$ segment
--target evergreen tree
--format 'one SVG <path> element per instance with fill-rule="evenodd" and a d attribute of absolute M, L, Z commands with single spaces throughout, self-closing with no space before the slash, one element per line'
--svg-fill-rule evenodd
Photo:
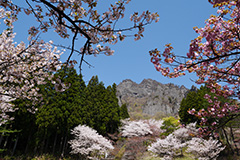
<path fill-rule="evenodd" d="M 103 83 L 99 81 L 97 76 L 93 76 L 91 80 L 89 82 L 87 86 L 85 91 L 86 97 L 86 104 L 89 112 L 90 117 L 90 121 L 88 121 L 87 125 L 93 128 L 98 131 L 99 134 L 105 135 L 108 133 L 113 133 L 117 131 L 118 127 L 120 124 L 120 108 L 118 104 L 118 100 L 116 97 L 116 84 L 113 84 L 113 87 L 109 86 L 105 88 Z"/>
<path fill-rule="evenodd" d="M 206 87 L 201 86 L 199 90 L 195 91 L 190 91 L 185 98 L 183 98 L 180 104 L 179 114 L 180 120 L 180 121 L 182 124 L 186 124 L 193 123 L 197 121 L 199 124 L 200 120 L 197 117 L 188 113 L 188 111 L 192 109 L 193 108 L 197 111 L 199 111 L 201 109 L 207 109 L 207 108 L 209 105 L 208 101 L 204 98 L 204 95 L 208 93 L 210 93 L 209 89 Z"/>
<path fill-rule="evenodd" d="M 84 120 L 83 118 L 85 113 L 84 104 L 85 98 L 84 91 L 85 87 L 86 87 L 81 75 L 78 75 L 75 69 L 67 67 L 62 67 L 62 69 L 58 70 L 54 76 L 59 79 L 70 87 L 63 92 L 56 92 L 53 84 L 49 83 L 41 87 L 44 93 L 45 104 L 41 107 L 37 113 L 37 117 L 36 121 L 41 131 L 39 133 L 43 139 L 43 144 L 40 146 L 44 146 L 45 139 L 48 143 L 48 139 L 54 139 L 54 142 L 51 142 L 54 147 L 56 146 L 57 137 L 62 137 L 60 141 L 60 146 L 64 152 L 66 144 L 68 138 L 70 134 L 70 129 L 71 129 L 80 124 L 84 124 Z"/>
<path fill-rule="evenodd" d="M 13 121 L 9 121 L 10 125 L 7 126 L 12 127 L 10 128 L 16 132 L 10 137 L 14 142 L 16 146 L 16 147 L 13 148 L 12 152 L 15 152 L 16 149 L 21 151 L 21 152 L 25 153 L 31 150 L 32 147 L 33 149 L 34 143 L 35 142 L 31 140 L 34 139 L 34 135 L 37 130 L 37 127 L 35 123 L 36 122 L 36 118 L 34 112 L 29 112 L 29 107 L 31 107 L 32 103 L 32 102 L 28 100 L 16 99 L 13 103 L 16 108 L 19 108 L 13 113 L 8 113 L 13 115 L 10 116 L 14 117 Z"/>
<path fill-rule="evenodd" d="M 224 97 L 217 96 L 216 94 L 212 93 L 211 92 L 209 88 L 205 86 L 201 86 L 197 91 L 190 91 L 185 98 L 182 99 L 180 106 L 179 112 L 180 122 L 183 124 L 187 124 L 197 122 L 198 124 L 200 123 L 200 119 L 197 117 L 188 113 L 188 111 L 194 108 L 197 112 L 201 110 L 202 109 L 207 110 L 210 105 L 210 104 L 207 99 L 203 98 L 206 94 L 210 95 L 212 100 L 214 101 L 214 96 L 216 96 L 218 100 L 222 103 L 224 103 L 230 101 L 229 99 L 225 99 Z"/>
<path fill-rule="evenodd" d="M 120 109 L 120 115 L 121 119 L 125 119 L 130 117 L 128 112 L 127 105 L 125 104 L 123 104 Z"/>
<path fill-rule="evenodd" d="M 106 97 L 108 101 L 107 100 L 107 105 L 105 109 L 107 112 L 106 116 L 105 117 L 105 122 L 107 126 L 106 131 L 108 133 L 113 133 L 117 131 L 120 124 L 120 108 L 118 104 L 118 100 L 116 96 L 116 85 L 115 82 L 112 86 L 108 86 L 106 90 L 107 94 L 106 92 L 107 97 Z"/>

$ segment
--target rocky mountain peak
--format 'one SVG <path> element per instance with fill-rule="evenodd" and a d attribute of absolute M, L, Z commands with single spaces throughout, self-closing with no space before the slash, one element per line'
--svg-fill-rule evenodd
<path fill-rule="evenodd" d="M 125 102 L 130 110 L 130 108 L 138 107 L 136 106 L 141 107 L 143 113 L 145 114 L 154 115 L 160 112 L 164 114 L 171 115 L 176 115 L 178 112 L 182 98 L 184 98 L 188 90 L 186 87 L 182 86 L 175 85 L 171 83 L 167 84 L 163 84 L 154 80 L 150 79 L 145 79 L 139 84 L 136 83 L 129 79 L 128 79 L 123 81 L 118 85 L 117 86 L 117 96 L 119 100 L 119 104 L 121 105 Z"/>

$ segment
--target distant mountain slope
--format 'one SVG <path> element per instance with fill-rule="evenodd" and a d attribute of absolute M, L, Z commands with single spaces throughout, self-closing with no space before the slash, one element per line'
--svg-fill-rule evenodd
<path fill-rule="evenodd" d="M 178 86 L 171 83 L 167 84 L 163 84 L 154 80 L 150 79 L 145 79 L 139 84 L 136 83 L 131 80 L 128 79 L 123 81 L 117 86 L 117 96 L 119 100 L 119 104 L 122 105 L 120 104 L 126 103 L 128 107 L 129 110 L 134 110 L 134 108 L 141 108 L 143 114 L 147 114 L 152 116 L 156 114 L 161 113 L 167 115 L 176 115 L 178 112 L 182 98 L 184 98 L 186 94 L 189 90 L 183 86 Z"/>

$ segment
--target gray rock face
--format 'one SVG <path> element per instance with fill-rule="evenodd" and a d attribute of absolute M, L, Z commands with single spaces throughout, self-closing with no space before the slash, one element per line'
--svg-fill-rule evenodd
<path fill-rule="evenodd" d="M 184 98 L 188 90 L 188 89 L 183 86 L 180 87 L 171 83 L 167 84 L 163 84 L 151 79 L 145 79 L 139 84 L 136 83 L 128 79 L 123 81 L 117 86 L 117 96 L 119 100 L 119 104 L 121 105 L 125 102 L 127 104 L 128 108 L 136 106 L 141 106 L 142 108 L 143 113 L 151 115 L 154 115 L 159 112 L 169 115 L 176 115 L 178 112 L 182 98 Z"/>

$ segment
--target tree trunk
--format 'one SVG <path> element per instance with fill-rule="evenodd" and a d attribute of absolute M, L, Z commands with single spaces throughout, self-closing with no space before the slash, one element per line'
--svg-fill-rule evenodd
<path fill-rule="evenodd" d="M 57 139 L 57 132 L 56 132 L 54 140 L 53 149 L 52 154 L 54 155 L 56 145 Z"/>
<path fill-rule="evenodd" d="M 235 141 L 235 138 L 233 133 L 232 126 L 230 126 L 230 132 L 234 146 L 235 146 L 237 155 L 239 155 L 239 150 Z"/>
<path fill-rule="evenodd" d="M 59 150 L 59 153 L 63 152 L 62 151 L 63 145 L 64 141 L 63 143 L 64 139 L 64 136 L 62 136 L 61 139 Z"/>
<path fill-rule="evenodd" d="M 0 139 L 0 147 L 1 145 L 2 141 L 5 134 L 5 132 L 2 132 Z M 6 124 L 4 127 L 4 131 L 6 128 Z"/>
<path fill-rule="evenodd" d="M 48 136 L 47 141 L 44 149 L 44 153 L 49 153 L 48 150 L 49 141 L 49 137 Z"/>
<path fill-rule="evenodd" d="M 19 133 L 17 136 L 17 137 L 16 141 L 15 141 L 12 153 L 11 157 L 12 156 L 13 156 L 15 152 L 18 141 L 19 137 Z"/>
<path fill-rule="evenodd" d="M 31 140 L 32 134 L 32 128 L 31 128 L 28 138 L 26 146 L 24 153 L 27 154 L 30 140 Z"/>
<path fill-rule="evenodd" d="M 4 144 L 3 149 L 5 149 L 7 145 L 9 137 L 8 135 L 7 137 Z"/>
<path fill-rule="evenodd" d="M 224 135 L 226 139 L 228 145 L 232 153 L 234 154 L 234 150 L 232 148 L 230 142 L 229 144 L 229 140 L 226 132 L 224 128 L 222 128 Z"/>
<path fill-rule="evenodd" d="M 67 141 L 67 137 L 68 138 L 66 134 L 64 141 L 64 142 L 62 150 L 61 157 L 64 157 L 65 149 Z"/>
<path fill-rule="evenodd" d="M 40 151 L 41 153 L 41 155 L 44 151 L 45 142 L 46 138 L 47 130 L 44 131 L 44 136 L 42 142 Z"/>

